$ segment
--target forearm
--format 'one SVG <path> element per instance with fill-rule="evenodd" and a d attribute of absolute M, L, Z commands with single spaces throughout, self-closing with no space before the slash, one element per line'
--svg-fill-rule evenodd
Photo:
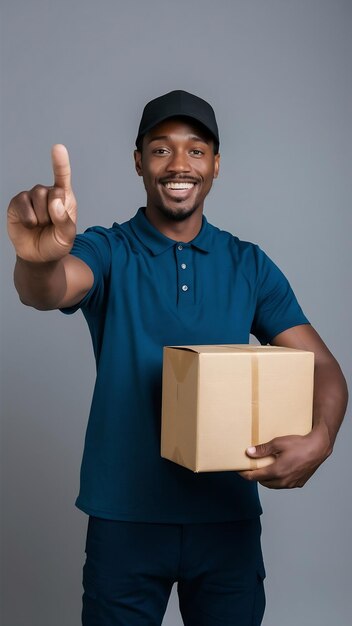
<path fill-rule="evenodd" d="M 346 410 L 348 395 L 346 382 L 339 365 L 318 334 L 309 324 L 294 327 L 276 336 L 271 343 L 275 345 L 314 352 L 315 356 L 313 414 L 313 430 L 304 436 L 290 435 L 282 437 L 277 437 L 268 442 L 264 442 L 258 445 L 255 450 L 248 449 L 247 454 L 254 459 L 272 455 L 275 456 L 275 461 L 269 466 L 256 470 L 241 472 L 241 476 L 249 480 L 257 480 L 263 485 L 270 488 L 287 488 L 302 487 L 332 452 L 335 440 Z"/>
<path fill-rule="evenodd" d="M 240 472 L 241 476 L 249 480 L 256 480 L 267 487 L 276 489 L 302 487 L 332 452 L 335 439 L 345 413 L 348 395 L 346 382 L 338 364 L 332 356 L 326 360 L 318 358 L 315 368 L 315 386 L 313 406 L 313 430 L 304 437 L 294 435 L 283 437 L 278 437 L 256 446 L 255 452 L 251 448 L 246 452 L 250 457 L 258 458 L 272 455 L 276 458 L 272 464 L 260 469 Z"/>
<path fill-rule="evenodd" d="M 317 332 L 310 324 L 300 325 L 285 331 L 273 339 L 271 344 L 315 352 L 314 389 L 313 412 L 313 431 L 326 429 L 329 442 L 329 446 L 331 452 L 340 426 L 342 422 L 346 409 L 348 397 L 347 385 L 345 379 L 338 363 Z"/>
<path fill-rule="evenodd" d="M 332 451 L 337 434 L 343 420 L 346 410 L 348 398 L 348 393 L 346 381 L 336 360 L 332 358 L 327 361 L 320 362 L 315 366 L 314 389 L 313 418 L 313 429 L 320 428 L 326 428 L 328 433 L 330 444 L 329 454 Z"/>
<path fill-rule="evenodd" d="M 44 310 L 55 309 L 63 298 L 67 288 L 66 275 L 63 260 L 41 263 L 35 263 L 29 262 L 17 257 L 14 273 L 14 283 L 22 303 L 40 310 Z"/>

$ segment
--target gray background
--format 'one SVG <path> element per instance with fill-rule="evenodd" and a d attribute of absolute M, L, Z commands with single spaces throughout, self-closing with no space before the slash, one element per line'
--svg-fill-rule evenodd
<path fill-rule="evenodd" d="M 66 144 L 71 155 L 73 182 L 79 204 L 79 231 L 93 224 L 108 225 L 129 218 L 144 201 L 144 189 L 133 168 L 132 149 L 142 108 L 147 100 L 177 87 L 192 91 L 213 103 L 221 132 L 222 170 L 206 205 L 208 221 L 261 245 L 286 273 L 308 317 L 341 363 L 348 380 L 351 376 L 351 341 L 349 332 L 351 309 L 351 81 L 352 4 L 347 0 L 218 0 L 156 0 L 104 1 L 80 0 L 2 0 L 1 199 L 4 213 L 11 196 L 38 183 L 51 184 L 50 146 L 58 141 Z M 13 250 L 6 238 L 2 217 L 1 352 L 2 598 L 2 626 L 77 626 L 80 622 L 81 578 L 87 517 L 74 507 L 85 430 L 94 379 L 94 361 L 88 330 L 80 312 L 70 319 L 57 312 L 38 312 L 21 305 L 12 284 Z M 346 418 L 332 456 L 302 490 L 278 492 L 261 489 L 263 508 L 263 548 L 268 572 L 266 626 L 349 626 L 352 612 L 351 576 L 351 428 Z M 162 624 L 169 626 L 181 625 L 175 586 Z"/>

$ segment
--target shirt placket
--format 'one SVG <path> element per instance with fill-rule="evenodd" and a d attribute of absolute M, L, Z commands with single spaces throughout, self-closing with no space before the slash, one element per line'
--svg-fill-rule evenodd
<path fill-rule="evenodd" d="M 176 254 L 177 272 L 177 304 L 179 309 L 185 308 L 194 303 L 194 285 L 192 261 L 192 251 L 191 246 L 181 242 L 176 244 L 175 250 Z"/>

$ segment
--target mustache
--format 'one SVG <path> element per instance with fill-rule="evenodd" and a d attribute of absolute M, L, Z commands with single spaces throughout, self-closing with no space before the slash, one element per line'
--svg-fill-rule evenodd
<path fill-rule="evenodd" d="M 159 179 L 160 184 L 164 184 L 168 182 L 186 182 L 193 183 L 197 184 L 198 183 L 200 179 L 198 178 L 187 176 L 167 176 L 169 177 L 164 177 Z"/>

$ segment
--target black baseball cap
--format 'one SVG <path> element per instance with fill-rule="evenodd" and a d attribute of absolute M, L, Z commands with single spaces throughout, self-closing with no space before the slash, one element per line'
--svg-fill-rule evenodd
<path fill-rule="evenodd" d="M 159 123 L 169 118 L 184 116 L 192 119 L 200 123 L 209 131 L 213 138 L 215 143 L 216 152 L 218 152 L 219 144 L 219 137 L 217 124 L 214 111 L 210 104 L 201 98 L 188 92 L 181 90 L 175 90 L 154 99 L 147 104 L 144 109 L 141 120 L 136 141 L 137 146 L 144 135 L 155 126 Z"/>

